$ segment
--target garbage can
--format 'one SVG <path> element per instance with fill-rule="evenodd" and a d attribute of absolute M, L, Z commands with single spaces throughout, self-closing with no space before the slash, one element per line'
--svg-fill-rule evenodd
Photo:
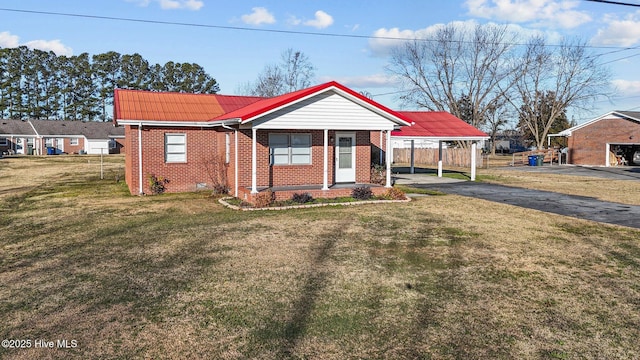
<path fill-rule="evenodd" d="M 536 166 L 542 166 L 544 161 L 544 155 L 537 155 Z"/>
<path fill-rule="evenodd" d="M 531 155 L 529 156 L 528 157 L 528 165 L 531 166 L 537 166 L 537 156 L 535 155 Z"/>
<path fill-rule="evenodd" d="M 55 148 L 53 147 L 47 147 L 47 155 L 55 155 Z"/>

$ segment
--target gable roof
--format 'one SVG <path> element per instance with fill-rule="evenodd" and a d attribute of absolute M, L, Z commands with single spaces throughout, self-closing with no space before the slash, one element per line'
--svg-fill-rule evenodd
<path fill-rule="evenodd" d="M 137 121 L 150 121 L 158 125 L 176 122 L 191 123 L 195 125 L 214 124 L 227 120 L 243 123 L 248 123 L 257 118 L 317 95 L 332 91 L 337 93 L 375 112 L 400 125 L 409 125 L 402 115 L 336 82 L 328 82 L 319 85 L 282 95 L 269 98 L 250 96 L 235 96 L 211 94 L 165 93 L 135 90 L 116 89 L 114 95 L 114 121 L 132 122 Z"/>
<path fill-rule="evenodd" d="M 0 119 L 0 135 L 9 135 L 7 136 L 16 135 L 22 135 L 33 136 L 37 135 L 34 128 L 32 126 L 29 121 L 25 120 L 7 119 Z"/>
<path fill-rule="evenodd" d="M 489 137 L 487 134 L 449 113 L 441 111 L 402 111 L 399 113 L 411 121 L 411 126 L 405 126 L 398 130 L 392 131 L 392 136 L 397 137 L 436 138 L 454 140 L 472 140 L 485 139 Z"/>
<path fill-rule="evenodd" d="M 243 124 L 250 122 L 256 118 L 270 113 L 317 95 L 331 91 L 339 94 L 387 118 L 400 125 L 409 125 L 408 121 L 399 113 L 384 106 L 334 81 L 326 83 L 271 98 L 262 99 L 249 105 L 218 117 L 215 120 L 234 119 L 239 119 Z"/>
<path fill-rule="evenodd" d="M 612 111 L 610 112 L 588 121 L 570 128 L 562 131 L 556 134 L 551 134 L 548 136 L 571 136 L 572 132 L 602 120 L 614 118 L 614 117 L 627 119 L 633 121 L 640 123 L 640 112 L 634 111 Z"/>
<path fill-rule="evenodd" d="M 25 120 L 5 119 L 0 121 L 0 134 L 18 136 L 57 137 L 64 137 L 73 136 L 80 137 L 84 136 L 88 139 L 108 139 L 114 137 L 124 137 L 124 129 L 116 127 L 110 122 L 90 122 L 74 121 L 52 120 Z"/>
<path fill-rule="evenodd" d="M 237 96 L 230 96 L 211 94 L 198 94 L 167 92 L 158 92 L 122 89 L 116 89 L 114 93 L 114 120 L 134 120 L 200 122 L 208 121 L 229 112 L 263 99 L 259 97 Z"/>

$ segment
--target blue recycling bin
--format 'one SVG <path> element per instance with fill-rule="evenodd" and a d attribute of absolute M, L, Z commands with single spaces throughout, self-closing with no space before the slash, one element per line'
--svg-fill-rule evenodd
<path fill-rule="evenodd" d="M 528 156 L 528 165 L 531 166 L 537 166 L 537 162 L 538 156 L 536 155 L 532 155 Z"/>
<path fill-rule="evenodd" d="M 47 155 L 55 155 L 56 151 L 55 153 L 55 148 L 53 147 L 47 147 Z"/>

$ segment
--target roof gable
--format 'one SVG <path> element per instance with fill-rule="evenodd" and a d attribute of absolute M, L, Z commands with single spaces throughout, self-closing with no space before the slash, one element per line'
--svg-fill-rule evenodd
<path fill-rule="evenodd" d="M 575 131 L 593 124 L 599 121 L 611 119 L 625 119 L 633 121 L 640 123 L 640 112 L 628 111 L 612 111 L 610 112 L 588 121 L 570 128 L 562 131 L 557 134 L 553 134 L 551 135 L 567 136 L 571 136 L 574 131 Z"/>
<path fill-rule="evenodd" d="M 425 111 L 401 111 L 400 113 L 411 121 L 411 126 L 405 126 L 400 129 L 392 132 L 392 136 L 399 137 L 421 137 L 444 138 L 451 138 L 455 139 L 462 138 L 489 138 L 487 134 L 451 114 L 447 112 Z"/>
<path fill-rule="evenodd" d="M 353 102 L 390 120 L 399 125 L 408 125 L 408 123 L 401 114 L 382 105 L 338 83 L 334 81 L 311 87 L 271 98 L 266 98 L 232 112 L 217 117 L 216 120 L 239 119 L 244 124 L 251 122 L 256 119 L 281 110 L 285 108 L 294 106 L 299 103 L 322 94 L 329 93 L 335 93 Z"/>

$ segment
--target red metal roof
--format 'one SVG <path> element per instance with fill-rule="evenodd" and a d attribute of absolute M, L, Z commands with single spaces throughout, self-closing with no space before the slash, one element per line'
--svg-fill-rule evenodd
<path fill-rule="evenodd" d="M 223 114 L 257 101 L 262 98 L 238 96 L 227 96 L 208 94 L 197 94 L 162 92 L 157 92 L 134 90 L 116 89 L 114 95 L 114 114 L 116 120 L 145 120 L 168 121 L 208 121 Z"/>
<path fill-rule="evenodd" d="M 392 131 L 392 136 L 417 137 L 437 137 L 441 138 L 470 137 L 488 137 L 488 135 L 480 130 L 447 112 L 415 111 L 401 111 L 400 113 L 413 124 L 410 126 L 404 126 L 399 130 Z"/>

